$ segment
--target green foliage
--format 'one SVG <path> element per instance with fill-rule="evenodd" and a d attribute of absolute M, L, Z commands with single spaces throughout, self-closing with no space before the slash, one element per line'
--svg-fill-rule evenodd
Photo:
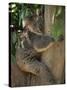
<path fill-rule="evenodd" d="M 54 24 L 52 28 L 53 28 L 52 35 L 54 36 L 55 40 L 58 40 L 59 37 L 64 34 L 64 29 L 63 22 L 64 21 L 60 20 L 58 21 Z"/>
<path fill-rule="evenodd" d="M 61 35 L 64 36 L 64 29 L 65 31 L 64 26 L 64 22 L 65 24 L 64 17 L 65 17 L 64 14 L 65 16 L 64 12 L 64 8 L 62 7 L 56 9 L 55 17 L 55 21 L 52 27 L 52 32 L 51 32 L 53 37 L 54 37 L 56 41 L 58 40 Z"/>
<path fill-rule="evenodd" d="M 14 64 L 15 62 L 16 57 L 15 57 L 17 45 L 17 36 L 16 32 L 11 32 L 11 60 Z"/>
<path fill-rule="evenodd" d="M 9 12 L 11 15 L 11 24 L 18 26 L 19 16 L 19 12 L 18 14 L 19 10 L 18 12 L 19 6 L 19 5 L 15 3 L 10 3 L 9 6 Z"/>

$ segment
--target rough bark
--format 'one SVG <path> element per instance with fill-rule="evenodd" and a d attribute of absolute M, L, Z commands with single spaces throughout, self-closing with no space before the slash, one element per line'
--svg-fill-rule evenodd
<path fill-rule="evenodd" d="M 65 57 L 64 52 L 64 41 L 60 41 L 62 42 L 57 42 L 52 46 L 54 47 L 48 48 L 50 49 L 45 52 L 43 52 L 42 57 L 42 62 L 47 64 L 47 65 L 54 76 L 58 84 L 59 83 L 64 83 L 64 75 L 65 71 L 64 66 L 65 68 L 64 64 L 65 66 L 65 62 L 64 58 L 65 60 L 64 55 Z"/>

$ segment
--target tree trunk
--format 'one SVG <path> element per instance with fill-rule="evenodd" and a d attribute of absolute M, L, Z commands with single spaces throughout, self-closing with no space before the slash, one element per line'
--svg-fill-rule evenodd
<path fill-rule="evenodd" d="M 46 35 L 50 35 L 51 33 L 51 29 L 52 25 L 54 22 L 54 18 L 56 6 L 45 5 L 44 10 L 44 21 L 45 21 L 44 25 L 45 29 L 44 27 L 45 30 L 44 31 Z"/>

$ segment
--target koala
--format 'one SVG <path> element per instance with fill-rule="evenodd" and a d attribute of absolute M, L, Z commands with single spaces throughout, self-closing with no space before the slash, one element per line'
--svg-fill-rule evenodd
<path fill-rule="evenodd" d="M 50 36 L 43 35 L 39 28 L 36 27 L 34 23 L 35 23 L 34 20 L 36 20 L 29 17 L 28 19 L 28 17 L 23 20 L 23 25 L 25 32 L 24 30 L 21 36 L 23 43 L 21 43 L 25 46 L 24 47 L 17 49 L 16 54 L 16 61 L 18 66 L 22 71 L 30 73 L 36 76 L 40 77 L 40 78 L 43 83 L 43 84 L 47 85 L 45 84 L 55 84 L 56 82 L 54 76 L 53 77 L 52 73 L 46 64 L 47 63 L 42 63 L 41 60 L 41 58 L 40 58 L 43 51 L 45 51 L 49 49 L 49 46 L 50 48 L 53 44 L 54 43 L 54 39 Z M 25 38 L 23 41 L 24 36 Z"/>

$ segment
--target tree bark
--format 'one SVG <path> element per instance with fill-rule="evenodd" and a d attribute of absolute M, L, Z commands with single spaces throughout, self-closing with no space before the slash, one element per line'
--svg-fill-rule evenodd
<path fill-rule="evenodd" d="M 45 14 L 44 12 L 44 19 L 45 23 L 44 24 L 44 33 L 47 35 L 51 35 L 51 29 L 52 25 L 54 22 L 54 18 L 56 6 L 46 5 L 45 4 L 44 10 Z"/>

